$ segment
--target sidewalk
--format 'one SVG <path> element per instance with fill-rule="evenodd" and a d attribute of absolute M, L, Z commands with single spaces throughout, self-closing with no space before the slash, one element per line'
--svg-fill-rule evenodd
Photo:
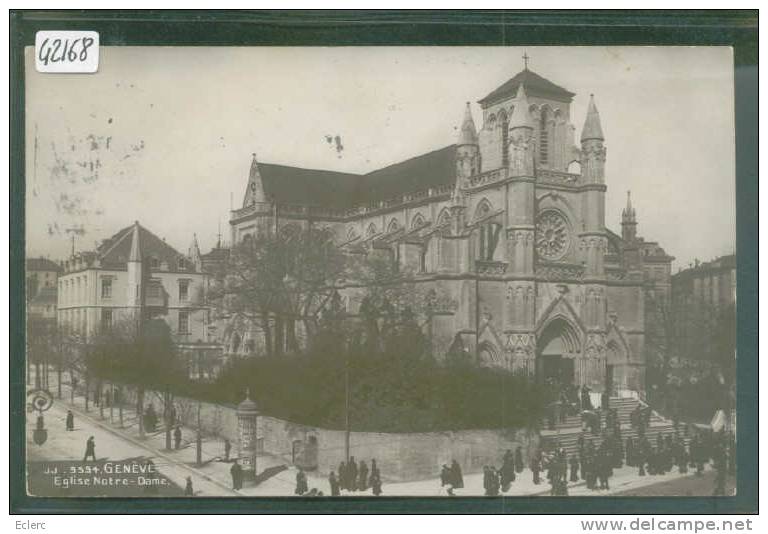
<path fill-rule="evenodd" d="M 74 406 L 69 403 L 70 393 L 68 384 L 63 384 L 63 398 L 58 403 L 71 407 L 78 417 L 83 418 L 128 441 L 147 450 L 162 460 L 160 470 L 174 481 L 181 480 L 181 486 L 186 476 L 192 476 L 197 489 L 199 480 L 208 484 L 206 495 L 231 496 L 294 496 L 296 469 L 279 458 L 266 454 L 258 457 L 258 469 L 260 473 L 269 468 L 284 466 L 285 469 L 256 486 L 248 486 L 236 491 L 231 488 L 230 464 L 223 461 L 223 441 L 205 435 L 202 439 L 202 466 L 196 466 L 195 430 L 187 427 L 182 427 L 182 442 L 180 450 L 165 450 L 165 429 L 147 434 L 143 440 L 138 437 L 138 421 L 134 410 L 124 406 L 124 427 L 120 428 L 116 407 L 113 412 L 113 422 L 109 417 L 109 409 L 105 407 L 103 420 L 99 414 L 99 408 L 91 405 L 89 412 L 84 413 L 84 398 L 76 395 Z M 675 472 L 662 475 L 639 477 L 636 468 L 627 466 L 614 470 L 614 475 L 610 480 L 611 490 L 588 490 L 584 481 L 569 483 L 569 496 L 603 496 L 686 477 Z M 383 484 L 383 496 L 432 496 L 446 495 L 440 485 L 439 476 L 434 478 L 417 481 Z M 537 485 L 533 483 L 531 470 L 525 469 L 503 496 L 549 496 L 550 490 L 545 471 L 541 473 L 542 482 Z M 484 496 L 482 473 L 464 475 L 464 488 L 455 490 L 456 496 Z M 327 478 L 308 471 L 307 476 L 309 488 L 316 488 L 327 496 L 331 494 Z M 371 496 L 373 492 L 369 489 L 363 492 L 341 492 L 345 496 Z M 236 448 L 233 443 L 232 456 Z"/>

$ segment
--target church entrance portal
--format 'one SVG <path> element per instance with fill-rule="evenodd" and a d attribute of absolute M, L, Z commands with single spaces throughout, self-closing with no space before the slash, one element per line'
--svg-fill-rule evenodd
<path fill-rule="evenodd" d="M 577 333 L 570 323 L 562 319 L 557 319 L 548 324 L 541 335 L 537 344 L 538 348 L 536 371 L 537 380 L 541 382 L 553 382 L 565 385 L 576 383 L 575 359 L 578 354 L 580 346 Z"/>

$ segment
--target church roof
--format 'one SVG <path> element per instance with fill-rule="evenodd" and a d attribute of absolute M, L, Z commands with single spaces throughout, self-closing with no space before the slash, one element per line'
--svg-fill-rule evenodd
<path fill-rule="evenodd" d="M 259 169 L 266 198 L 280 203 L 332 207 L 341 207 L 349 205 L 347 196 L 360 179 L 359 175 L 326 170 L 309 169 L 268 163 L 258 163 Z"/>
<path fill-rule="evenodd" d="M 509 80 L 483 98 L 478 101 L 483 106 L 489 105 L 499 101 L 514 97 L 517 93 L 518 88 L 520 84 L 524 84 L 528 95 L 548 98 L 569 103 L 575 94 L 557 85 L 528 69 L 524 69 Z"/>
<path fill-rule="evenodd" d="M 175 270 L 178 257 L 184 256 L 157 236 L 139 224 L 135 223 L 124 228 L 109 238 L 103 241 L 96 251 L 103 267 L 116 268 L 124 268 L 132 253 L 136 251 L 141 259 L 155 258 L 160 262 L 167 262 L 171 269 Z M 139 238 L 138 250 L 133 251 L 133 234 L 135 230 Z"/>
<path fill-rule="evenodd" d="M 323 170 L 317 170 L 264 163 L 258 163 L 266 197 L 279 203 L 336 208 L 345 208 L 352 205 L 384 200 L 406 193 L 418 191 L 455 183 L 455 154 L 456 144 L 411 158 L 365 174 L 354 174 Z"/>

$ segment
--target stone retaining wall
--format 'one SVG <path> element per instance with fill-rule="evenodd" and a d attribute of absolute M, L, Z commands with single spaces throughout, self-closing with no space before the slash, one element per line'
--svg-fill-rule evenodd
<path fill-rule="evenodd" d="M 439 476 L 441 464 L 448 464 L 455 458 L 461 465 L 464 473 L 480 472 L 485 464 L 499 467 L 505 450 L 521 446 L 524 457 L 528 460 L 540 442 L 537 431 L 526 429 L 500 429 L 496 430 L 466 430 L 447 432 L 399 433 L 350 432 L 350 453 L 357 461 L 364 460 L 370 467 L 370 460 L 375 458 L 385 481 L 404 481 L 424 479 Z M 286 465 L 298 465 L 325 474 L 338 469 L 339 463 L 345 459 L 345 432 L 303 425 L 266 416 L 258 416 L 258 435 L 261 451 L 285 460 Z M 237 428 L 236 406 L 215 404 L 177 397 L 174 399 L 178 419 L 186 426 L 196 428 L 199 403 L 201 424 L 204 433 L 230 439 L 236 452 Z M 161 418 L 163 413 L 162 396 L 153 392 L 145 392 L 145 406 L 151 402 Z M 127 387 L 124 394 L 125 401 L 135 405 L 137 393 Z"/>

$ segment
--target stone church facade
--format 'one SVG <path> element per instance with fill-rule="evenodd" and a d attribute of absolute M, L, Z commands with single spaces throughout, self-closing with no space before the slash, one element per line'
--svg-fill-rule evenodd
<path fill-rule="evenodd" d="M 293 225 L 321 224 L 334 230 L 339 245 L 361 251 L 385 250 L 420 283 L 445 295 L 456 305 L 434 317 L 432 335 L 433 353 L 439 357 L 458 344 L 481 365 L 496 366 L 589 386 L 596 390 L 644 392 L 646 323 L 649 288 L 658 286 L 668 294 L 671 259 L 658 244 L 637 237 L 635 212 L 628 197 L 619 235 L 605 227 L 605 196 L 607 191 L 605 140 L 597 107 L 592 97 L 578 141 L 571 117 L 573 94 L 526 68 L 481 100 L 482 124 L 478 131 L 468 102 L 456 144 L 362 175 L 299 168 L 258 162 L 254 154 L 242 207 L 231 212 L 231 243 L 236 243 L 256 233 Z M 360 303 L 353 292 L 345 293 L 346 312 L 356 314 Z"/>

